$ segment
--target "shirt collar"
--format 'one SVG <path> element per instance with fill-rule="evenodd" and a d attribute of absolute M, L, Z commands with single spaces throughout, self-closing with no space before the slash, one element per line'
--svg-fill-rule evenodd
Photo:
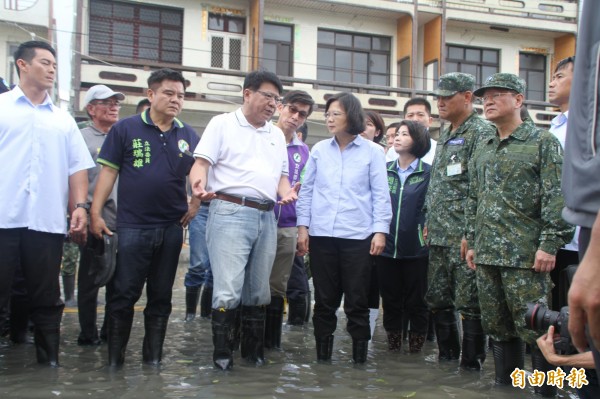
<path fill-rule="evenodd" d="M 29 99 L 17 84 L 10 92 L 15 102 L 20 101 L 25 101 L 31 105 L 34 106 Z M 37 106 L 41 106 L 49 108 L 51 111 L 53 108 L 53 103 L 47 91 L 43 102 Z"/>
<path fill-rule="evenodd" d="M 552 125 L 558 127 L 563 125 L 567 123 L 568 119 L 568 110 L 563 113 L 561 113 L 554 117 L 551 122 Z"/>
<path fill-rule="evenodd" d="M 152 120 L 150 116 L 150 108 L 148 108 L 140 114 L 142 121 L 146 124 L 152 126 L 156 126 L 154 122 Z M 183 128 L 184 127 L 183 122 L 181 122 L 178 118 L 174 118 L 172 125 L 172 127 L 174 126 L 179 128 Z"/>
<path fill-rule="evenodd" d="M 258 131 L 267 132 L 271 132 L 271 128 L 272 124 L 268 121 L 262 126 L 258 128 L 254 127 L 253 125 L 249 123 L 243 112 L 241 107 L 235 111 L 235 115 L 237 120 L 240 125 L 241 126 L 246 127 L 250 127 L 257 130 Z"/>
<path fill-rule="evenodd" d="M 399 162 L 399 160 L 396 161 L 398 171 L 407 172 L 415 171 L 418 165 L 419 161 L 419 160 L 417 157 L 408 167 L 406 170 L 402 170 L 400 167 Z"/>

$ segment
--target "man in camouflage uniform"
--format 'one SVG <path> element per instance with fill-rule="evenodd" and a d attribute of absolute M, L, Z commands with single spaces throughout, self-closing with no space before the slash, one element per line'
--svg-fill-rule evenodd
<path fill-rule="evenodd" d="M 463 349 L 461 361 L 461 368 L 480 369 L 485 357 L 485 336 L 482 329 L 480 312 L 475 281 L 475 273 L 467 268 L 461 250 L 461 241 L 464 236 L 464 207 L 468 195 L 469 179 L 468 164 L 476 144 L 481 136 L 494 134 L 491 125 L 481 119 L 473 108 L 473 89 L 475 80 L 472 75 L 461 73 L 449 73 L 440 77 L 437 90 L 432 93 L 437 98 L 440 117 L 452 123 L 440 136 L 432 168 L 430 187 L 426 198 L 427 226 L 430 251 L 428 280 L 429 288 L 425 298 L 433 314 L 438 343 L 440 360 L 455 360 L 459 358 L 461 348 L 456 317 L 456 310 L 461 314 L 463 329 Z"/>
<path fill-rule="evenodd" d="M 496 125 L 496 134 L 479 142 L 469 166 L 471 182 L 466 212 L 467 241 L 471 247 L 466 255 L 469 268 L 475 270 L 484 331 L 492 337 L 497 384 L 511 384 L 510 374 L 513 370 L 524 366 L 524 341 L 531 343 L 533 368 L 545 372 L 551 369 L 535 344 L 536 332 L 526 329 L 525 316 L 528 302 L 545 303 L 552 286 L 549 273 L 554 267 L 556 251 L 570 240 L 574 230 L 560 217 L 564 203 L 561 190 L 562 149 L 559 141 L 550 133 L 536 127 L 530 119 L 522 121 L 519 113 L 524 100 L 525 82 L 514 74 L 500 73 L 491 76 L 475 94 L 483 98 L 485 116 Z M 545 396 L 555 395 L 554 386 L 536 387 L 536 391 Z"/>

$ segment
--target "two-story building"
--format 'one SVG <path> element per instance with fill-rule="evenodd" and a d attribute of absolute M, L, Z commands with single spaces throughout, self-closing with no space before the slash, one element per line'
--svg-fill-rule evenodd
<path fill-rule="evenodd" d="M 138 101 L 145 97 L 146 79 L 151 71 L 162 66 L 168 66 L 182 71 L 189 82 L 183 119 L 202 131 L 213 115 L 235 109 L 241 102 L 243 77 L 246 72 L 260 67 L 275 71 L 282 79 L 286 90 L 297 88 L 307 90 L 321 107 L 309 119 L 310 144 L 327 135 L 321 111 L 328 96 L 339 90 L 351 90 L 359 96 L 365 108 L 379 111 L 388 123 L 401 118 L 404 103 L 411 95 L 424 95 L 432 89 L 441 74 L 456 71 L 472 73 L 479 84 L 494 72 L 509 72 L 518 74 L 527 80 L 530 112 L 536 123 L 547 126 L 555 110 L 546 104 L 548 84 L 555 62 L 574 53 L 577 27 L 578 2 L 568 0 L 396 0 L 206 0 L 202 2 L 187 0 L 156 1 L 110 0 L 76 0 L 77 16 L 75 34 L 81 34 L 77 44 L 73 77 L 75 111 L 80 115 L 79 105 L 89 87 L 102 83 L 127 94 L 122 115 L 132 114 Z"/>

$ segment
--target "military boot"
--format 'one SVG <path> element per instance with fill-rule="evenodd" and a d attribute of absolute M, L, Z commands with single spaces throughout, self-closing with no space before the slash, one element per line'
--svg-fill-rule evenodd
<path fill-rule="evenodd" d="M 511 375 L 515 368 L 523 369 L 524 367 L 525 346 L 523 342 L 520 338 L 514 338 L 509 341 L 493 341 L 492 344 L 495 367 L 495 383 L 498 385 L 511 385 L 512 382 Z"/>
<path fill-rule="evenodd" d="M 460 346 L 458 329 L 456 316 L 453 309 L 435 311 L 434 315 L 435 331 L 436 333 L 439 351 L 439 360 L 455 360 L 459 359 L 460 353 Z"/>
<path fill-rule="evenodd" d="M 480 319 L 462 319 L 463 330 L 462 353 L 460 364 L 461 368 L 476 370 L 481 370 L 481 369 L 486 357 L 487 341 L 486 335 L 484 334 Z"/>

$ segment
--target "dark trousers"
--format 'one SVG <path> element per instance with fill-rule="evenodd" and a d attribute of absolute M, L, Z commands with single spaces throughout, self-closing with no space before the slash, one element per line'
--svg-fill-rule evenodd
<path fill-rule="evenodd" d="M 411 332 L 426 334 L 428 326 L 428 310 L 425 295 L 427 291 L 427 276 L 428 258 L 402 259 L 397 259 L 381 256 L 376 257 L 380 293 L 382 298 L 383 306 L 383 325 L 386 331 L 401 331 L 403 327 L 403 318 L 408 318 Z"/>
<path fill-rule="evenodd" d="M 79 337 L 81 340 L 98 340 L 97 321 L 97 299 L 100 286 L 95 283 L 96 276 L 92 271 L 97 269 L 92 251 L 86 249 L 93 245 L 93 241 L 98 239 L 90 235 L 85 246 L 81 247 L 79 268 L 77 284 L 78 288 L 77 297 L 79 322 L 81 331 Z"/>
<path fill-rule="evenodd" d="M 29 298 L 30 316 L 34 324 L 38 326 L 47 325 L 60 325 L 64 304 L 60 298 L 60 292 L 59 277 L 64 235 L 34 231 L 26 228 L 15 228 L 13 229 L 0 229 L 0 291 L 0 309 L 8 306 L 12 289 L 13 278 L 16 268 L 20 266 L 23 277 L 24 287 Z"/>
<path fill-rule="evenodd" d="M 376 264 L 376 260 L 375 257 L 371 257 L 371 275 L 369 288 L 368 293 L 368 305 L 369 309 L 379 309 L 380 301 L 380 294 L 378 276 L 378 272 Z"/>
<path fill-rule="evenodd" d="M 107 285 L 107 317 L 125 320 L 133 316 L 135 304 L 141 296 L 145 282 L 146 284 L 147 303 L 144 312 L 144 316 L 167 317 L 171 314 L 172 289 L 176 273 L 183 240 L 183 229 L 178 223 L 165 227 L 145 229 L 125 228 L 119 228 L 117 232 L 119 236 L 116 268 L 113 277 Z"/>
<path fill-rule="evenodd" d="M 347 317 L 347 330 L 354 340 L 370 340 L 368 300 L 367 296 L 370 283 L 371 271 L 371 257 L 369 253 L 372 237 L 362 240 L 345 239 L 331 237 L 311 236 L 309 243 L 311 257 L 310 264 L 315 292 L 315 304 L 313 317 L 314 333 L 315 337 L 319 339 L 332 335 L 336 328 L 337 322 L 336 312 L 344 295 L 344 310 Z"/>
<path fill-rule="evenodd" d="M 307 295 L 310 289 L 309 287 L 308 278 L 306 271 L 303 257 L 299 256 L 295 256 L 290 275 L 288 282 L 286 294 L 287 298 L 294 300 Z"/>

